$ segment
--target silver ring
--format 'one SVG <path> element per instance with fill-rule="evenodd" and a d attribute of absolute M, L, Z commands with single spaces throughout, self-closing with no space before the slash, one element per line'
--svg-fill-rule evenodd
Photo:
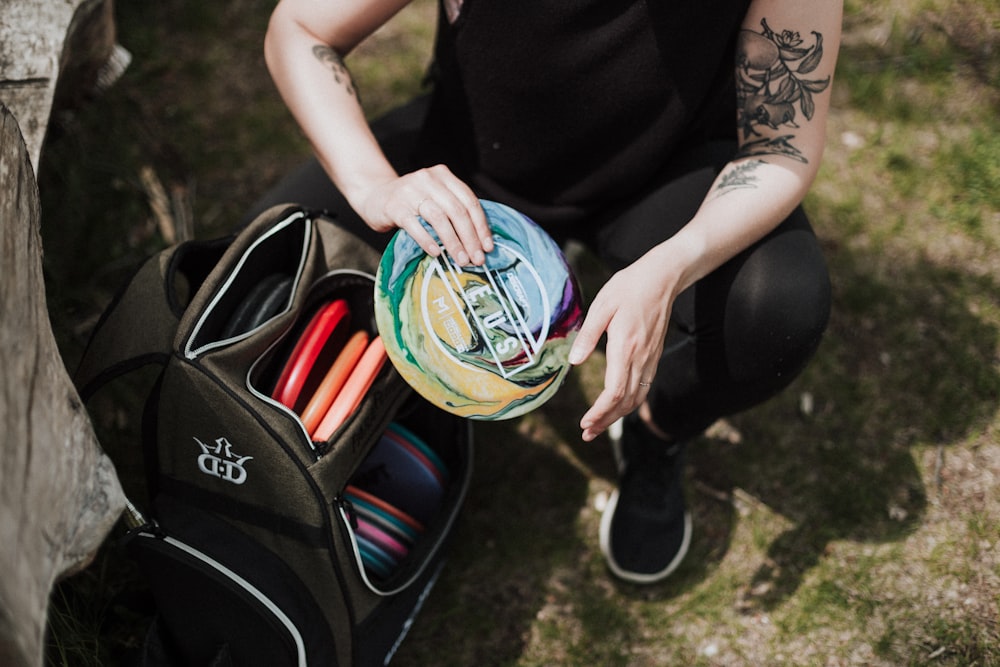
<path fill-rule="evenodd" d="M 649 382 L 645 382 L 641 381 L 638 383 L 640 387 L 650 387 L 651 385 L 651 383 Z"/>
<path fill-rule="evenodd" d="M 430 199 L 425 197 L 419 201 L 415 208 L 415 211 L 416 215 L 420 216 L 420 209 L 423 204 L 424 203 Z"/>

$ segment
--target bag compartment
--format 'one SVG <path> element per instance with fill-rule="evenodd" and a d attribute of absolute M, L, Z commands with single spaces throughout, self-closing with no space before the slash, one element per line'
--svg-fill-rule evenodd
<path fill-rule="evenodd" d="M 288 311 L 292 304 L 307 265 L 314 236 L 312 221 L 302 209 L 290 208 L 285 215 L 242 249 L 234 245 L 226 261 L 222 261 L 205 281 L 205 289 L 212 289 L 211 293 L 198 293 L 192 300 L 189 316 L 195 318 L 182 350 L 186 358 L 193 359 L 209 351 L 245 337 L 274 317 Z"/>
<path fill-rule="evenodd" d="M 354 557 L 353 567 L 370 591 L 381 596 L 394 595 L 411 586 L 439 556 L 461 508 L 471 477 L 472 444 L 470 424 L 465 420 L 441 411 L 414 394 L 381 435 L 374 436 L 375 442 L 364 459 L 360 460 L 334 501 L 343 538 Z M 440 466 L 445 469 L 435 510 L 431 514 L 426 513 L 427 495 L 433 489 L 428 468 Z M 397 443 L 383 440 L 387 434 L 398 441 L 400 433 L 406 434 L 410 443 L 417 439 L 420 446 L 394 450 L 389 456 L 381 455 L 380 449 Z M 413 495 L 412 502 L 391 493 L 394 482 Z M 418 458 L 410 455 L 415 451 L 427 454 Z M 415 510 L 419 506 L 425 510 L 423 514 Z"/>
<path fill-rule="evenodd" d="M 163 278 L 167 301 L 171 310 L 179 321 L 194 296 L 200 289 L 233 240 L 232 236 L 206 241 L 189 241 L 178 245 L 172 254 Z"/>
<path fill-rule="evenodd" d="M 246 376 L 246 388 L 260 401 L 294 420 L 316 458 L 322 457 L 337 439 L 342 426 L 353 418 L 355 413 L 370 410 L 365 404 L 385 392 L 397 393 L 401 383 L 383 354 L 379 354 L 373 310 L 373 276 L 359 271 L 347 269 L 329 272 L 310 286 L 292 324 L 288 325 L 284 334 L 252 362 Z M 379 411 L 391 411 L 392 401 L 376 406 Z"/>
<path fill-rule="evenodd" d="M 282 371 L 313 318 L 323 306 L 338 301 L 343 301 L 349 317 L 345 331 L 349 334 L 358 331 L 365 331 L 371 339 L 377 332 L 374 319 L 373 302 L 374 278 L 361 272 L 350 270 L 337 270 L 326 274 L 309 287 L 304 301 L 294 323 L 285 335 L 253 364 L 247 378 L 250 388 L 265 396 L 271 396 Z M 303 392 L 314 391 L 322 378 L 321 366 L 331 364 L 345 340 L 331 340 L 328 350 L 318 356 L 312 365 L 310 374 L 318 377 L 304 385 Z"/>
<path fill-rule="evenodd" d="M 227 655 L 232 665 L 253 664 L 295 667 L 316 664 L 337 665 L 336 645 L 325 624 L 313 622 L 323 615 L 314 597 L 281 559 L 224 522 L 172 499 L 162 497 L 156 504 L 164 522 L 171 524 L 170 534 L 164 534 L 156 525 L 128 534 L 124 547 L 147 575 L 158 610 L 157 623 L 162 639 L 178 666 L 210 665 L 218 655 Z M 267 580 L 258 575 L 267 571 Z"/>

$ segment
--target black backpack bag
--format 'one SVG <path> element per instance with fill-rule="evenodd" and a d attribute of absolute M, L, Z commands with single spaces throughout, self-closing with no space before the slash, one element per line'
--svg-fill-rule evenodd
<path fill-rule="evenodd" d="M 389 362 L 382 365 L 355 408 L 326 441 L 314 441 L 297 412 L 271 396 L 276 380 L 318 308 L 334 299 L 350 307 L 349 329 L 377 336 L 373 315 L 374 273 L 379 258 L 376 252 L 327 218 L 291 204 L 271 208 L 235 235 L 214 241 L 191 241 L 171 247 L 148 259 L 109 306 L 95 330 L 74 379 L 85 401 L 109 381 L 151 363 L 162 367 L 145 404 L 142 442 L 148 505 L 127 511 L 126 551 L 140 566 L 158 607 L 143 661 L 151 665 L 368 666 L 388 663 L 441 571 L 446 546 L 471 477 L 472 441 L 469 423 L 428 404 L 408 387 Z M 385 466 L 370 459 L 389 431 L 405 432 L 440 469 L 441 492 L 419 523 L 377 494 L 378 484 L 387 478 Z M 390 558 L 361 533 L 375 525 L 384 541 L 406 546 Z"/>

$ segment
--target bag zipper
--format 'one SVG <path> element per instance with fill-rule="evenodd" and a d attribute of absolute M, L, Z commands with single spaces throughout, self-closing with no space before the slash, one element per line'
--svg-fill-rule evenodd
<path fill-rule="evenodd" d="M 307 667 L 307 660 L 304 641 L 297 627 L 285 613 L 261 591 L 248 581 L 221 563 L 206 554 L 187 544 L 164 534 L 143 530 L 136 533 L 137 537 L 162 540 L 167 543 L 210 567 L 239 587 L 261 604 L 285 629 L 295 644 L 297 657 L 297 663 L 299 667 Z"/>

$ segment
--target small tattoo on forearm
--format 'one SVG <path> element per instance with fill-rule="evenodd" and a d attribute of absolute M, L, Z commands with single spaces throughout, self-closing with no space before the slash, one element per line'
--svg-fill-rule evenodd
<path fill-rule="evenodd" d="M 755 173 L 758 168 L 766 163 L 762 160 L 753 160 L 735 166 L 727 172 L 723 174 L 715 188 L 715 192 L 716 196 L 720 196 L 737 189 L 757 188 L 758 179 Z"/>
<path fill-rule="evenodd" d="M 319 61 L 328 65 L 332 71 L 335 81 L 343 86 L 348 93 L 353 96 L 358 97 L 358 95 L 351 76 L 341 56 L 329 46 L 325 45 L 317 44 L 312 49 L 313 54 Z"/>
<path fill-rule="evenodd" d="M 774 32 L 763 18 L 760 32 L 741 30 L 737 47 L 736 66 L 736 77 L 738 112 L 738 126 L 742 132 L 740 156 L 761 155 L 783 155 L 802 162 L 807 162 L 805 155 L 791 143 L 796 135 L 764 136 L 761 132 L 765 126 L 772 130 L 800 127 L 796 122 L 797 112 L 807 121 L 811 120 L 815 112 L 814 95 L 823 92 L 830 84 L 831 76 L 820 79 L 807 78 L 818 67 L 823 57 L 823 35 L 813 30 L 813 44 L 805 47 L 799 33 L 788 30 Z"/>

